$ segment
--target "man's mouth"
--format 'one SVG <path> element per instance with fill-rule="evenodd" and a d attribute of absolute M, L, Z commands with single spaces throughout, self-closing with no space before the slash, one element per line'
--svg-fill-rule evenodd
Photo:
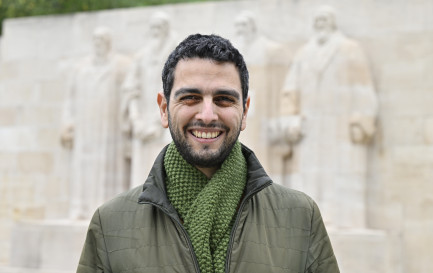
<path fill-rule="evenodd" d="M 207 132 L 196 130 L 192 130 L 191 132 L 195 137 L 205 139 L 209 139 L 216 138 L 223 133 L 221 131 L 211 132 Z"/>

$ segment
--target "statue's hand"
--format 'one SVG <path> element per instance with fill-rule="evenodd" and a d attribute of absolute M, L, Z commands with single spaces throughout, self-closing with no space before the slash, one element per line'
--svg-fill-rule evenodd
<path fill-rule="evenodd" d="M 359 114 L 355 113 L 351 116 L 349 123 L 349 130 L 350 136 L 352 143 L 357 144 L 367 144 L 372 138 L 376 130 L 375 123 L 375 118 L 371 116 L 363 116 Z"/>
<path fill-rule="evenodd" d="M 299 142 L 302 138 L 303 136 L 303 132 L 302 127 L 303 119 L 301 116 L 297 115 L 291 115 L 293 116 L 283 117 L 281 120 L 282 136 L 284 141 L 291 144 L 295 144 Z"/>
<path fill-rule="evenodd" d="M 367 136 L 364 131 L 361 125 L 356 123 L 351 123 L 350 126 L 350 136 L 353 143 L 358 144 L 364 144 L 367 140 Z"/>
<path fill-rule="evenodd" d="M 302 124 L 302 117 L 297 115 L 295 116 L 289 116 L 281 117 L 275 120 L 271 121 L 268 125 L 269 135 L 270 135 L 269 140 L 271 144 L 287 144 L 291 145 L 295 144 L 301 140 L 303 135 Z"/>
<path fill-rule="evenodd" d="M 145 130 L 142 131 L 140 137 L 140 139 L 144 142 L 150 141 L 157 138 L 160 134 L 160 128 L 154 125 L 150 125 L 145 127 Z"/>
<path fill-rule="evenodd" d="M 73 125 L 69 125 L 62 129 L 60 140 L 62 146 L 67 149 L 71 149 L 73 148 L 74 140 L 74 127 Z"/>
<path fill-rule="evenodd" d="M 271 145 L 275 145 L 280 143 L 282 138 L 282 135 L 279 121 L 275 119 L 271 119 L 267 125 L 268 137 L 268 141 Z"/>
<path fill-rule="evenodd" d="M 150 141 L 159 137 L 161 131 L 159 127 L 154 124 L 147 124 L 141 120 L 135 120 L 133 123 L 133 131 L 134 137 L 144 142 Z"/>
<path fill-rule="evenodd" d="M 293 124 L 288 126 L 287 126 L 283 132 L 284 134 L 284 140 L 287 142 L 294 144 L 298 143 L 302 138 L 303 134 L 302 133 L 301 125 L 299 124 Z"/>

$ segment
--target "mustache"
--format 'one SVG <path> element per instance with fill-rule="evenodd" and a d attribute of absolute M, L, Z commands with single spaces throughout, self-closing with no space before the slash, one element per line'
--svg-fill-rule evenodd
<path fill-rule="evenodd" d="M 189 127 L 198 127 L 212 129 L 219 129 L 229 131 L 229 127 L 221 123 L 216 122 L 212 122 L 207 124 L 201 121 L 192 121 L 194 122 L 190 122 L 184 126 L 184 131 L 186 132 Z"/>

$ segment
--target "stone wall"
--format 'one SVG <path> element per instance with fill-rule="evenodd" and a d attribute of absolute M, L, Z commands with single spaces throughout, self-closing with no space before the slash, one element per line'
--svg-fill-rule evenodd
<path fill-rule="evenodd" d="M 256 13 L 259 29 L 266 37 L 279 43 L 290 52 L 295 52 L 311 35 L 311 12 L 324 1 L 270 0 L 246 1 L 225 1 L 125 9 L 66 15 L 12 19 L 5 21 L 0 51 L 0 266 L 11 262 L 11 239 L 14 226 L 23 221 L 65 218 L 67 214 L 69 198 L 69 169 L 70 155 L 60 147 L 59 138 L 62 112 L 66 94 L 68 75 L 74 62 L 90 52 L 92 30 L 97 26 L 104 25 L 112 29 L 115 51 L 131 55 L 145 43 L 146 27 L 152 14 L 161 10 L 167 13 L 179 38 L 195 32 L 214 33 L 234 39 L 234 19 L 241 10 L 247 9 Z M 372 0 L 353 1 L 333 0 L 326 3 L 336 7 L 338 24 L 343 32 L 360 43 L 369 59 L 380 104 L 378 131 L 369 154 L 369 174 L 367 188 L 367 220 L 369 228 L 382 230 L 398 238 L 401 243 L 395 251 L 404 259 L 398 260 L 402 272 L 429 272 L 433 238 L 433 76 L 433 2 L 428 0 L 405 1 L 401 0 L 376 1 Z M 270 165 L 271 174 L 278 178 L 279 172 Z M 245 133 L 248 139 L 248 128 Z"/>

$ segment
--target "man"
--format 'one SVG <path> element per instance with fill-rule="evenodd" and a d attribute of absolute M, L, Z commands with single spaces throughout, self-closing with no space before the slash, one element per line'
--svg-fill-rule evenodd
<path fill-rule="evenodd" d="M 377 97 L 366 57 L 359 44 L 339 31 L 334 8 L 327 6 L 322 6 L 316 11 L 313 22 L 314 35 L 296 54 L 283 88 L 280 110 L 281 116 L 289 122 L 281 127 L 287 126 L 281 135 L 285 136 L 287 142 L 293 144 L 293 156 L 291 160 L 290 186 L 311 195 L 323 209 L 323 217 L 326 223 L 337 228 L 366 228 L 365 188 L 367 173 L 367 147 L 375 132 L 375 121 L 378 109 Z M 290 119 L 297 121 L 290 125 Z"/>
<path fill-rule="evenodd" d="M 301 272 L 339 272 L 329 239 L 316 204 L 305 194 L 273 184 L 261 166 L 253 152 L 237 141 L 240 131 L 244 130 L 250 101 L 248 94 L 248 72 L 242 56 L 228 41 L 218 36 L 194 34 L 182 41 L 170 55 L 164 67 L 162 75 L 164 93 L 159 93 L 157 97 L 163 127 L 170 129 L 173 140 L 159 155 L 144 186 L 132 189 L 100 207 L 92 219 L 77 272 Z"/>

